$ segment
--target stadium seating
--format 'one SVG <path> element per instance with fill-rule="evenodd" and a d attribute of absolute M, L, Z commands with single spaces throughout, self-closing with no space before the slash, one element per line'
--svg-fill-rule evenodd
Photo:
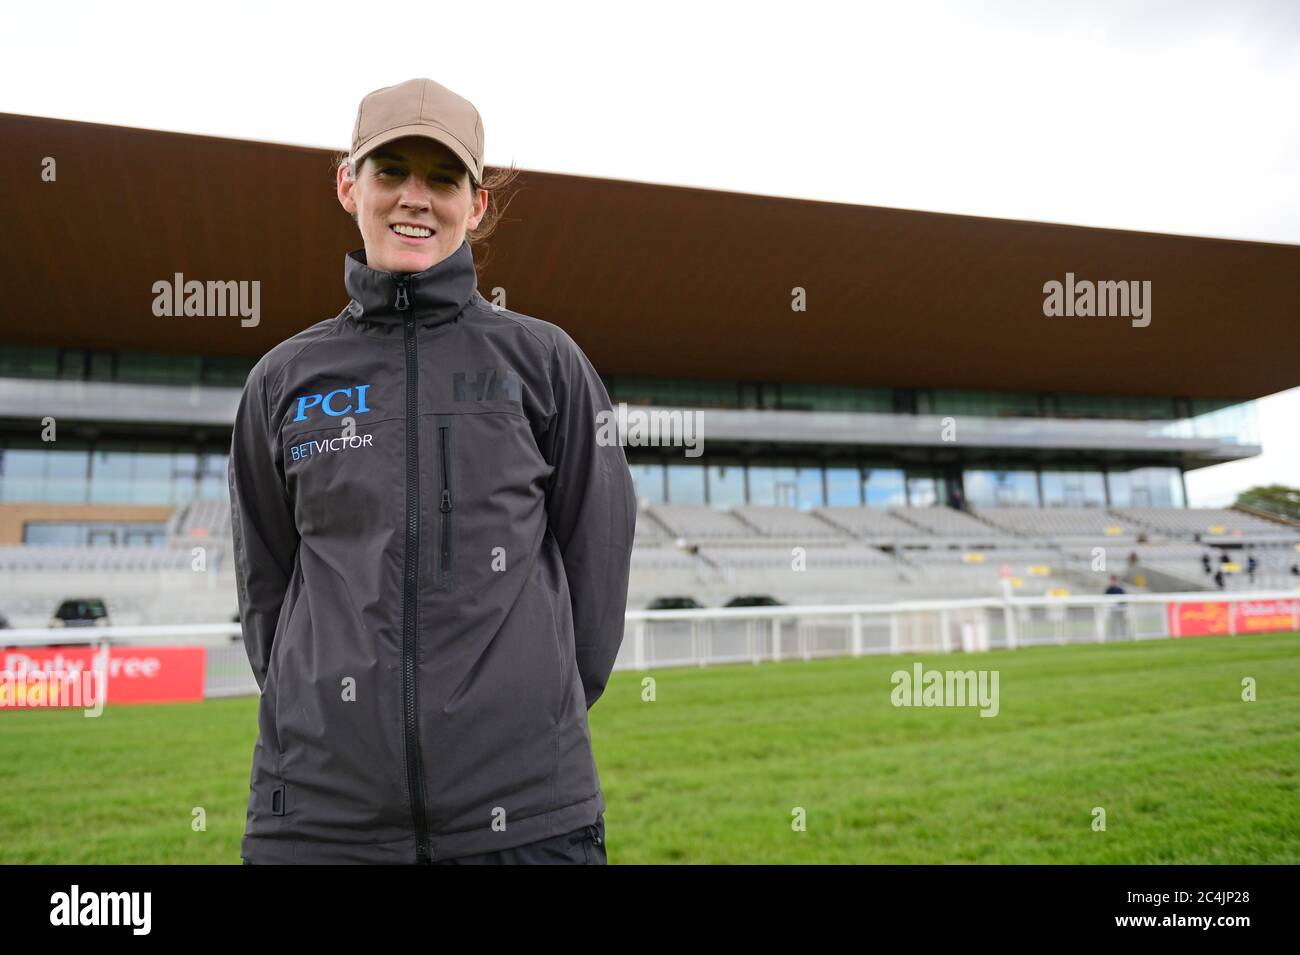
<path fill-rule="evenodd" d="M 732 507 L 732 513 L 763 535 L 769 537 L 783 537 L 809 539 L 828 538 L 838 538 L 843 539 L 846 535 L 843 529 L 821 518 L 817 514 L 786 507 L 744 505 Z"/>
<path fill-rule="evenodd" d="M 690 540 L 739 538 L 744 539 L 757 539 L 760 532 L 731 513 L 715 510 L 709 507 L 692 505 L 652 504 L 641 512 L 656 520 L 674 536 Z"/>
<path fill-rule="evenodd" d="M 927 538 L 931 536 L 912 524 L 901 520 L 890 511 L 855 506 L 830 506 L 814 508 L 814 512 L 830 523 L 841 528 L 851 535 L 866 540 L 889 541 L 920 537 Z"/>
<path fill-rule="evenodd" d="M 935 536 L 951 539 L 974 539 L 1001 540 L 1011 536 L 1005 530 L 978 517 L 947 507 L 906 508 L 902 507 L 892 507 L 888 511 L 899 519 Z"/>
<path fill-rule="evenodd" d="M 1066 507 L 1032 508 L 1022 507 L 979 508 L 974 513 L 982 520 L 1016 534 L 1045 539 L 1085 538 L 1103 540 L 1135 540 L 1141 527 L 1102 508 Z"/>
<path fill-rule="evenodd" d="M 1208 553 L 1212 571 L 1225 566 L 1224 590 L 1294 589 L 1300 581 L 1290 570 L 1300 562 L 1300 532 L 1233 510 L 1157 508 L 982 508 L 970 514 L 943 507 L 914 508 L 817 507 L 811 510 L 750 505 L 723 511 L 700 505 L 646 504 L 637 513 L 628 606 L 640 609 L 657 596 L 691 596 L 706 606 L 719 606 L 735 595 L 763 594 L 788 603 L 869 603 L 1001 594 L 1006 586 L 1017 594 L 1100 593 L 1113 572 L 1130 592 L 1151 589 L 1185 591 L 1217 589 L 1201 560 Z M 167 547 L 0 546 L 0 609 L 15 626 L 43 626 L 59 601 L 72 595 L 105 598 L 115 623 L 227 622 L 236 610 L 227 501 L 203 499 L 178 509 L 169 522 Z M 206 549 L 207 572 L 192 570 L 194 546 Z M 1254 553 L 1258 564 L 1253 585 L 1246 571 L 1247 556 Z"/>
<path fill-rule="evenodd" d="M 1287 526 L 1234 510 L 1195 508 L 1188 509 L 1170 508 L 1115 508 L 1114 513 L 1136 524 L 1170 536 L 1186 538 L 1199 534 L 1203 541 L 1226 540 L 1243 537 L 1260 538 L 1296 538 L 1298 531 Z"/>

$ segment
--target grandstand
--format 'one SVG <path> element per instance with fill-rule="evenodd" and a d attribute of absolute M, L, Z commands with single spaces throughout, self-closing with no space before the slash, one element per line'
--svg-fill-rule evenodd
<path fill-rule="evenodd" d="M 1218 589 L 1235 590 L 1295 588 L 1300 526 L 1238 510 L 1188 508 L 1185 473 L 1260 453 L 1254 399 L 1300 384 L 1300 358 L 1291 329 L 1298 247 L 912 212 L 528 172 L 488 258 L 480 263 L 480 289 L 508 289 L 510 308 L 562 325 L 593 360 L 615 405 L 699 417 L 704 453 L 689 456 L 680 445 L 626 449 L 639 501 L 628 608 L 665 596 L 691 596 L 710 608 L 739 595 L 768 595 L 788 604 L 885 602 L 946 597 L 1101 593 L 1112 573 L 1132 592 Z M 102 596 L 115 623 L 222 622 L 236 613 L 225 468 L 231 425 L 247 370 L 267 349 L 346 305 L 339 264 L 361 241 L 319 176 L 331 152 L 0 114 L 9 153 L 34 167 L 50 152 L 105 158 L 91 193 L 77 180 L 43 191 L 0 181 L 18 231 L 67 220 L 92 201 L 102 213 L 82 222 L 84 242 L 119 250 L 112 270 L 16 284 L 5 307 L 31 320 L 7 322 L 0 333 L 0 611 L 13 625 L 41 625 L 65 596 Z M 171 274 L 256 278 L 282 254 L 262 223 L 268 214 L 312 216 L 289 267 L 267 276 L 261 324 L 155 317 L 140 290 Z M 1115 278 L 1139 272 L 1161 288 L 1161 311 L 1148 329 L 1044 319 L 1037 288 L 1075 263 Z M 211 229 L 161 246 L 142 224 L 172 219 L 180 202 Z M 27 277 L 55 274 L 48 248 L 19 244 L 8 266 Z M 1250 314 L 1255 332 L 1236 342 L 1231 363 L 1216 363 L 1225 315 Z M 132 172 L 149 162 L 178 170 L 174 192 L 154 189 Z M 279 170 L 278 210 L 258 206 L 260 172 L 272 158 Z M 621 250 L 670 242 L 673 255 L 645 255 L 630 269 Z M 807 290 L 810 308 L 791 312 L 791 288 Z M 58 421 L 58 441 L 42 440 L 40 421 Z M 533 255 L 537 248 L 564 248 L 564 257 Z M 708 230 L 680 230 L 686 220 L 711 223 Z"/>

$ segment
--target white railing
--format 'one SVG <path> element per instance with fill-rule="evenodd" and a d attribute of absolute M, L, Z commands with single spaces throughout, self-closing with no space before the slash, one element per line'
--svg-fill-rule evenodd
<path fill-rule="evenodd" d="M 1300 630 L 1300 590 L 1278 591 L 1103 595 L 1056 597 L 986 597 L 957 600 L 908 601 L 880 604 L 633 611 L 627 612 L 627 633 L 614 668 L 638 670 L 663 667 L 880 654 L 970 652 L 1040 645 L 1181 637 L 1171 631 L 1169 605 L 1210 603 L 1231 604 L 1290 601 L 1291 629 Z"/>
<path fill-rule="evenodd" d="M 1171 627 L 1170 605 L 1288 602 L 1291 629 L 1300 631 L 1300 590 L 1285 591 L 1172 593 L 1049 597 L 989 597 L 876 604 L 630 611 L 626 614 L 625 635 L 614 669 L 627 670 L 884 654 L 974 652 L 1032 646 L 1181 637 Z M 237 623 L 199 625 L 94 627 L 0 630 L 0 647 L 59 645 L 204 645 L 207 649 L 205 695 L 211 697 L 258 693 Z M 1230 633 L 1238 617 L 1229 613 Z"/>

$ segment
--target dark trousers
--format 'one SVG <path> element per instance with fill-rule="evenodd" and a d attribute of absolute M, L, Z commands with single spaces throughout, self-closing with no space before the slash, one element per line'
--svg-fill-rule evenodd
<path fill-rule="evenodd" d="M 573 831 L 515 847 L 459 857 L 433 860 L 433 865 L 564 864 L 607 865 L 604 819 L 601 813 L 596 822 Z M 244 865 L 254 864 L 245 859 Z"/>

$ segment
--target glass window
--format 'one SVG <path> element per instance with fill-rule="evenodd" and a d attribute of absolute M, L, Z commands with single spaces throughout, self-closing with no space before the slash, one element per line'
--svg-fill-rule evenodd
<path fill-rule="evenodd" d="M 1256 401 L 1229 402 L 1194 399 L 1191 403 L 1192 417 L 1189 422 L 1191 434 L 1196 437 L 1212 438 L 1228 443 L 1260 445 Z"/>
<path fill-rule="evenodd" d="M 114 356 L 113 352 L 91 351 L 89 357 L 89 379 L 96 381 L 114 381 Z"/>
<path fill-rule="evenodd" d="M 54 378 L 58 377 L 58 350 L 54 348 L 33 348 L 0 346 L 0 377 L 21 377 Z"/>
<path fill-rule="evenodd" d="M 1070 394 L 1054 394 L 1052 399 L 1054 417 L 1069 418 L 1165 420 L 1176 417 L 1175 399 L 1168 397 L 1158 397 Z"/>
<path fill-rule="evenodd" d="M 26 522 L 23 529 L 24 544 L 48 546 L 108 547 L 125 545 L 165 547 L 165 523 L 67 522 Z"/>
<path fill-rule="evenodd" d="M 1023 470 L 966 470 L 963 475 L 963 485 L 968 504 L 975 507 L 996 507 L 1003 506 L 1026 507 L 1038 507 L 1040 503 L 1035 472 Z"/>
<path fill-rule="evenodd" d="M 1035 393 L 1007 392 L 989 392 L 947 389 L 920 389 L 917 394 L 917 412 L 923 414 L 952 415 L 968 415 L 989 417 L 1010 416 L 1036 416 L 1040 414 L 1038 398 Z"/>
<path fill-rule="evenodd" d="M 737 387 L 735 381 L 661 378 L 643 376 L 610 376 L 608 389 L 612 401 L 616 404 L 621 401 L 630 404 L 693 407 L 735 407 L 737 399 Z"/>
<path fill-rule="evenodd" d="M 60 442 L 60 449 L 46 452 L 45 465 L 45 477 L 42 491 L 36 496 L 28 499 L 49 502 L 60 502 L 85 503 L 87 499 L 87 472 L 90 450 L 63 448 L 64 442 Z"/>
<path fill-rule="evenodd" d="M 118 541 L 116 529 L 110 526 L 90 525 L 88 531 L 88 539 L 86 543 L 91 547 L 115 547 Z"/>
<path fill-rule="evenodd" d="M 1150 467 L 1134 469 L 1126 472 L 1120 471 L 1110 472 L 1107 476 L 1111 497 L 1111 505 L 1115 507 L 1186 507 L 1179 470 L 1171 467 Z"/>
<path fill-rule="evenodd" d="M 807 508 L 818 507 L 823 503 L 822 488 L 822 468 L 777 468 L 765 465 L 754 465 L 749 468 L 749 503 L 773 505 L 800 509 L 805 512 Z"/>
<path fill-rule="evenodd" d="M 200 382 L 200 356 L 125 352 L 119 354 L 117 364 L 119 380 L 163 384 L 191 384 Z"/>
<path fill-rule="evenodd" d="M 705 503 L 705 480 L 704 467 L 697 465 L 669 465 L 667 469 L 668 481 L 668 502 L 675 504 L 701 505 Z"/>
<path fill-rule="evenodd" d="M 1058 506 L 1079 507 L 1104 507 L 1106 503 L 1104 477 L 1100 471 L 1072 470 L 1043 470 L 1042 475 L 1042 504 L 1046 507 Z"/>
<path fill-rule="evenodd" d="M 227 387 L 243 387 L 255 362 L 241 358 L 217 357 L 205 357 L 202 361 L 202 380 L 204 384 Z"/>
<path fill-rule="evenodd" d="M 184 504 L 191 502 L 197 495 L 200 470 L 199 454 L 191 452 L 179 452 L 172 455 L 172 485 L 173 503 Z"/>
<path fill-rule="evenodd" d="M 59 352 L 59 377 L 63 379 L 76 380 L 81 380 L 85 378 L 85 370 L 86 354 L 84 350 L 64 349 Z"/>
<path fill-rule="evenodd" d="M 711 465 L 706 468 L 709 503 L 712 508 L 724 510 L 736 505 L 743 505 L 745 501 L 744 467 L 739 463 L 721 465 Z"/>
<path fill-rule="evenodd" d="M 201 498 L 218 499 L 229 497 L 228 467 L 228 454 L 209 453 L 202 454 L 201 463 L 202 469 L 198 491 Z"/>
<path fill-rule="evenodd" d="M 122 527 L 124 543 L 129 546 L 145 546 L 164 547 L 166 543 L 165 524 L 129 524 Z"/>
<path fill-rule="evenodd" d="M 29 545 L 52 546 L 82 546 L 86 539 L 86 525 L 69 523 L 25 523 L 23 530 L 23 543 Z"/>
<path fill-rule="evenodd" d="M 796 467 L 797 498 L 794 506 L 801 510 L 805 510 L 825 505 L 822 468 L 817 466 Z"/>
<path fill-rule="evenodd" d="M 901 469 L 867 469 L 865 473 L 865 493 L 867 505 L 882 508 L 896 506 L 905 506 L 907 502 L 903 473 Z"/>
<path fill-rule="evenodd" d="M 45 463 L 47 451 L 31 449 L 6 449 L 0 455 L 0 500 L 7 502 L 39 501 L 44 491 Z"/>
<path fill-rule="evenodd" d="M 133 454 L 128 446 L 105 444 L 98 445 L 91 460 L 90 503 L 130 503 Z"/>
<path fill-rule="evenodd" d="M 638 498 L 646 499 L 651 503 L 664 503 L 664 465 L 657 463 L 643 463 L 641 464 L 629 464 L 629 469 L 633 480 L 634 488 Z"/>
<path fill-rule="evenodd" d="M 750 466 L 749 471 L 750 503 L 756 505 L 799 507 L 800 478 L 799 469 L 794 467 Z"/>
<path fill-rule="evenodd" d="M 175 503 L 174 487 L 172 479 L 173 469 L 172 455 L 170 451 L 158 449 L 144 449 L 136 452 L 133 456 L 130 484 L 130 499 L 132 503 L 143 504 L 166 504 Z"/>
<path fill-rule="evenodd" d="M 227 453 L 174 452 L 169 445 L 156 443 L 140 444 L 104 439 L 88 450 L 84 443 L 61 441 L 47 449 L 35 447 L 13 447 L 0 451 L 0 501 L 159 505 L 187 503 L 197 495 L 219 500 L 228 498 Z"/>
<path fill-rule="evenodd" d="M 862 479 L 860 470 L 856 467 L 826 467 L 828 498 L 827 503 L 832 506 L 859 506 L 862 502 Z"/>
<path fill-rule="evenodd" d="M 948 506 L 951 500 L 947 480 L 941 470 L 933 468 L 912 468 L 906 470 L 909 505 L 915 507 Z"/>
<path fill-rule="evenodd" d="M 854 386 L 781 383 L 778 390 L 779 400 L 776 404 L 780 409 L 858 413 L 865 412 L 893 412 L 892 390 L 887 388 L 867 388 Z"/>

